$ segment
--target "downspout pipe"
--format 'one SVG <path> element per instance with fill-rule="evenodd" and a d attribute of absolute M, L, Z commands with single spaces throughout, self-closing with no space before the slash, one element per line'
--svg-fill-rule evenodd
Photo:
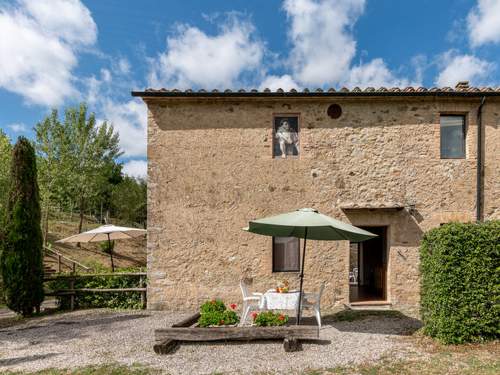
<path fill-rule="evenodd" d="M 477 111 L 477 162 L 476 185 L 476 221 L 479 222 L 483 221 L 483 185 L 484 179 L 483 140 L 482 114 L 482 110 L 486 100 L 486 96 L 483 96 Z"/>

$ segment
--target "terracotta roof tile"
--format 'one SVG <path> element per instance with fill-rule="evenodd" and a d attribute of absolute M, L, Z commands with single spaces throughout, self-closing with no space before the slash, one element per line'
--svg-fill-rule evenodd
<path fill-rule="evenodd" d="M 273 90 L 266 88 L 260 91 L 256 89 L 245 90 L 243 88 L 236 91 L 230 89 L 226 89 L 222 91 L 215 89 L 208 91 L 200 88 L 197 92 L 190 89 L 183 91 L 176 88 L 168 89 L 164 88 L 156 89 L 148 88 L 143 91 L 133 91 L 131 95 L 140 97 L 165 96 L 209 96 L 213 95 L 222 96 L 236 96 L 240 95 L 247 96 L 285 96 L 289 95 L 294 96 L 372 96 L 382 95 L 389 96 L 393 95 L 398 96 L 440 95 L 451 96 L 480 96 L 484 94 L 492 96 L 500 96 L 500 87 L 477 87 L 469 86 L 467 82 L 460 82 L 455 88 L 449 87 L 433 87 L 429 88 L 421 87 L 407 87 L 403 88 L 395 87 L 390 88 L 384 87 L 380 87 L 377 89 L 373 87 L 367 87 L 363 89 L 356 87 L 350 89 L 343 87 L 337 90 L 333 88 L 324 89 L 318 88 L 312 90 L 305 88 L 298 90 L 294 88 L 287 90 L 280 88 Z"/>

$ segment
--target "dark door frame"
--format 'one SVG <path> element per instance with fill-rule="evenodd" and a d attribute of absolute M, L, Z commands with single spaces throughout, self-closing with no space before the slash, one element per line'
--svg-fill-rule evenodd
<path fill-rule="evenodd" d="M 382 239 L 382 281 L 382 298 L 362 300 L 365 301 L 387 301 L 388 295 L 388 265 L 389 255 L 388 238 L 388 234 L 390 229 L 390 225 L 358 225 L 358 227 L 370 231 L 371 228 L 376 228 L 381 231 Z M 363 243 L 360 243 L 360 246 L 358 246 L 358 285 L 354 287 L 360 288 L 360 284 L 359 281 L 361 277 L 361 268 L 365 267 L 360 267 L 361 253 L 362 252 L 361 248 Z M 349 293 L 349 302 L 359 302 L 357 301 L 352 301 L 351 290 Z M 351 288 L 354 286 L 349 286 Z M 350 251 L 349 254 L 350 257 Z"/>

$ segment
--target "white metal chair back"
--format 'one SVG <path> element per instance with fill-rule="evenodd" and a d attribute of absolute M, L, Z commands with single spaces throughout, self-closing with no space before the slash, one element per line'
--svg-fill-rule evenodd
<path fill-rule="evenodd" d="M 323 281 L 320 286 L 318 294 L 317 300 L 318 306 L 320 303 L 321 299 L 325 286 L 325 282 Z"/>
<path fill-rule="evenodd" d="M 249 297 L 251 295 L 248 289 L 248 286 L 244 280 L 240 280 L 240 287 L 242 292 L 243 298 Z"/>

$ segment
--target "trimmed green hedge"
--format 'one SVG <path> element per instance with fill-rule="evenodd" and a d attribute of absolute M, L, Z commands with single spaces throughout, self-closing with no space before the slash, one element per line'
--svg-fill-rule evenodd
<path fill-rule="evenodd" d="M 500 332 L 500 220 L 477 224 L 471 223 L 450 223 L 431 230 L 425 234 L 421 247 L 421 313 L 424 326 L 424 333 L 448 344 L 456 344 L 468 342 L 479 342 L 499 338 Z"/>
<path fill-rule="evenodd" d="M 99 293 L 87 292 L 85 293 L 78 293 L 75 298 L 75 308 L 98 308 L 102 307 L 109 308 L 132 309 L 140 309 L 142 306 L 140 292 L 109 292 Z M 83 288 L 100 288 L 104 289 L 125 288 L 134 288 L 138 287 L 139 281 L 139 276 L 121 276 L 105 277 L 101 276 L 99 277 L 86 278 L 76 279 L 74 286 L 76 289 Z M 70 280 L 60 279 L 59 280 L 47 282 L 48 289 L 53 290 L 70 289 Z M 65 310 L 70 308 L 70 296 L 57 296 L 59 308 Z M 125 268 L 121 269 L 117 269 L 117 273 L 136 272 L 142 271 L 132 268 Z"/>

